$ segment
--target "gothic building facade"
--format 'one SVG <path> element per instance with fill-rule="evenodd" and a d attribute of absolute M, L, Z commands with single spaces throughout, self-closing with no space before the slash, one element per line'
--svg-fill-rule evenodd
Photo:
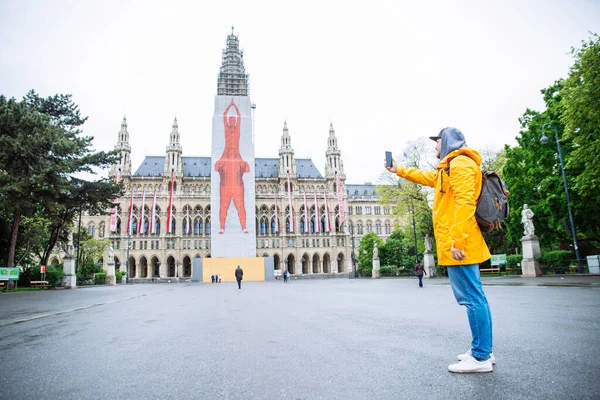
<path fill-rule="evenodd" d="M 293 275 L 346 274 L 353 270 L 352 254 L 356 252 L 361 237 L 368 232 L 376 232 L 383 240 L 391 233 L 393 218 L 388 208 L 380 204 L 375 185 L 369 183 L 358 185 L 346 184 L 346 175 L 333 123 L 323 138 L 326 161 L 323 175 L 310 159 L 295 158 L 290 131 L 284 121 L 278 158 L 255 158 L 256 249 L 256 257 L 273 257 L 276 272 L 287 270 Z M 183 156 L 177 119 L 173 121 L 165 154 L 160 156 L 148 156 L 134 172 L 131 165 L 132 147 L 130 143 L 127 120 L 123 117 L 115 148 L 121 155 L 119 162 L 111 167 L 110 176 L 123 182 L 127 190 L 116 205 L 114 216 L 109 215 L 99 216 L 83 215 L 81 227 L 97 238 L 110 240 L 114 250 L 115 266 L 128 273 L 132 280 L 168 279 L 176 277 L 185 278 L 192 275 L 192 259 L 211 257 L 211 157 Z M 227 38 L 227 45 L 223 53 L 217 88 L 218 95 L 249 96 L 249 86 L 237 35 L 232 32 Z M 172 221 L 167 221 L 168 202 L 171 191 L 172 170 L 174 172 Z M 166 223 L 171 223 L 171 232 L 166 232 Z M 154 201 L 156 205 L 154 215 L 152 211 Z"/>

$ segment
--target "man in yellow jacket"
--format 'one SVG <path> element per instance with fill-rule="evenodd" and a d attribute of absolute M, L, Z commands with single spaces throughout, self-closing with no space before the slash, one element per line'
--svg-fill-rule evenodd
<path fill-rule="evenodd" d="M 453 292 L 458 304 L 466 306 L 472 337 L 471 348 L 468 352 L 458 355 L 459 362 L 448 366 L 449 372 L 467 373 L 492 372 L 495 361 L 492 351 L 492 325 L 490 309 L 480 279 L 479 264 L 490 258 L 490 253 L 475 218 L 475 209 L 482 188 L 481 157 L 477 151 L 466 146 L 465 138 L 461 131 L 455 128 L 444 128 L 438 135 L 430 138 L 436 142 L 437 156 L 440 160 L 435 171 L 428 171 L 400 166 L 393 160 L 391 167 L 386 165 L 388 170 L 407 180 L 434 188 L 433 213 L 434 230 L 439 264 L 448 267 L 448 274 Z"/>

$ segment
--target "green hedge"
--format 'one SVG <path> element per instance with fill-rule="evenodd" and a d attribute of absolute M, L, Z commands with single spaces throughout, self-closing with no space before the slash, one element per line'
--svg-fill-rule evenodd
<path fill-rule="evenodd" d="M 105 284 L 106 282 L 106 272 L 102 271 L 104 272 L 96 272 L 94 276 L 94 283 L 97 284 Z"/>
<path fill-rule="evenodd" d="M 394 275 L 395 277 L 395 273 L 392 266 L 383 266 L 380 268 L 380 272 L 381 276 L 390 276 Z"/>
<path fill-rule="evenodd" d="M 551 268 L 558 268 L 563 269 L 569 267 L 572 261 L 572 253 L 569 251 L 557 250 L 543 253 L 540 257 L 536 258 L 536 260 L 545 266 Z"/>
<path fill-rule="evenodd" d="M 126 275 L 126 272 L 123 272 L 118 269 L 115 270 L 116 284 L 121 283 L 122 277 Z"/>
<path fill-rule="evenodd" d="M 523 256 L 521 255 L 507 255 L 507 265 L 506 267 L 511 269 L 513 274 L 518 274 L 519 276 L 522 272 L 521 267 Z"/>
<path fill-rule="evenodd" d="M 47 267 L 46 278 L 46 280 L 51 287 L 57 287 L 62 285 L 64 274 L 62 265 L 58 265 L 60 266 L 53 266 Z"/>

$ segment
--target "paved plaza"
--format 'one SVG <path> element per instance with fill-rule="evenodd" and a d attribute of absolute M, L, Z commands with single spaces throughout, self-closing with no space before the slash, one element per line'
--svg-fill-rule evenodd
<path fill-rule="evenodd" d="M 469 332 L 465 309 L 456 305 L 447 279 L 425 280 L 425 287 L 419 290 L 416 279 L 335 279 L 262 282 L 244 282 L 240 291 L 235 283 L 211 284 L 145 284 L 0 294 L 0 399 L 498 399 L 600 399 L 600 277 L 529 278 L 505 277 L 483 279 L 493 315 L 496 368 L 491 374 L 457 375 L 446 372 L 456 355 L 469 349 Z"/>

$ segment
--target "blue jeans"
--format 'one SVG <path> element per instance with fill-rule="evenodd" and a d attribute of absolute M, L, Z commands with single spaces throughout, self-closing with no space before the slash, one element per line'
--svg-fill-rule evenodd
<path fill-rule="evenodd" d="M 480 278 L 479 264 L 470 264 L 472 265 L 453 266 L 449 266 L 447 270 L 453 292 L 456 299 L 459 305 L 466 306 L 468 318 L 472 335 L 472 339 L 471 350 L 473 357 L 479 360 L 488 360 L 492 351 L 492 322 L 490 308 L 485 295 Z"/>

